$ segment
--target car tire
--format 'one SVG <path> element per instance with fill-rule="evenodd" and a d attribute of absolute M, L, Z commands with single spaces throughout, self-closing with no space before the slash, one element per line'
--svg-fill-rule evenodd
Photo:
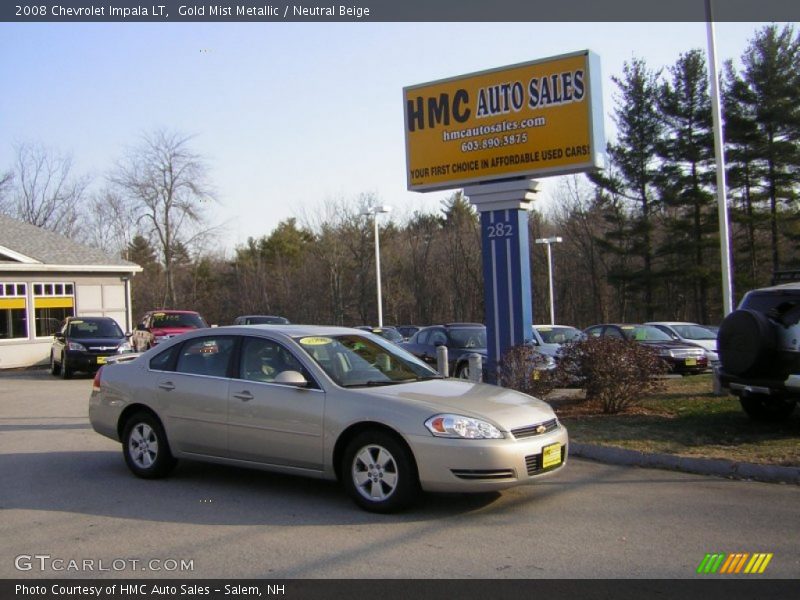
<path fill-rule="evenodd" d="M 752 419 L 758 421 L 769 421 L 771 422 L 784 420 L 790 417 L 796 406 L 797 399 L 777 397 L 764 394 L 749 394 L 740 397 L 740 403 L 745 413 Z"/>
<path fill-rule="evenodd" d="M 366 511 L 378 513 L 389 513 L 398 511 L 407 507 L 419 496 L 420 488 L 417 469 L 412 455 L 404 443 L 392 434 L 382 431 L 366 431 L 356 436 L 348 445 L 344 453 L 341 471 L 343 482 L 348 493 L 357 505 Z"/>
<path fill-rule="evenodd" d="M 732 311 L 722 322 L 718 335 L 718 344 L 719 354 L 722 366 L 725 371 L 734 375 L 744 376 L 757 371 L 763 367 L 768 367 L 775 353 L 777 346 L 777 332 L 775 326 L 763 313 L 746 309 Z"/>
<path fill-rule="evenodd" d="M 160 421 L 152 414 L 145 412 L 135 414 L 127 420 L 122 434 L 123 453 L 126 464 L 133 474 L 143 479 L 154 479 L 164 477 L 169 474 L 177 462 L 171 452 L 166 434 Z"/>
<path fill-rule="evenodd" d="M 58 376 L 61 371 L 61 365 L 55 362 L 54 354 L 55 353 L 51 352 L 50 357 L 50 374 L 54 376 Z"/>
<path fill-rule="evenodd" d="M 61 378 L 66 380 L 71 378 L 73 373 L 72 369 L 68 365 L 67 358 L 65 353 L 62 353 L 61 358 L 60 370 L 60 374 Z"/>

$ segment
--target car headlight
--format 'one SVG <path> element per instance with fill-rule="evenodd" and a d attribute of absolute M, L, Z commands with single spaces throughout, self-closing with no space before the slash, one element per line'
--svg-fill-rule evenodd
<path fill-rule="evenodd" d="M 69 341 L 71 342 L 68 342 L 67 346 L 70 351 L 77 351 L 86 352 L 86 348 L 82 344 L 75 342 Z"/>
<path fill-rule="evenodd" d="M 129 342 L 123 342 L 123 343 L 119 345 L 117 349 L 117 353 L 121 353 L 119 354 L 131 352 L 132 350 L 131 346 Z"/>
<path fill-rule="evenodd" d="M 482 420 L 464 416 L 452 414 L 440 414 L 429 418 L 424 424 L 432 434 L 437 437 L 472 439 L 497 439 L 505 437 L 494 425 Z"/>
<path fill-rule="evenodd" d="M 675 356 L 674 352 L 670 350 L 663 350 L 659 352 L 659 356 L 667 358 L 674 358 Z"/>

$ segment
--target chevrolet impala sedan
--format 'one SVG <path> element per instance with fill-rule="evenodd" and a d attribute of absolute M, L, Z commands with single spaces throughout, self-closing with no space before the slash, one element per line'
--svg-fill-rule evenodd
<path fill-rule="evenodd" d="M 484 492 L 531 483 L 562 468 L 567 461 L 568 435 L 548 404 L 521 393 L 491 385 L 441 378 L 433 369 L 394 344 L 356 329 L 295 325 L 235 326 L 200 330 L 166 341 L 133 359 L 104 366 L 95 377 L 88 411 L 94 430 L 121 443 L 125 463 L 134 474 L 143 478 L 164 477 L 179 459 L 193 459 L 327 479 L 338 479 L 359 507 L 376 512 L 392 512 L 410 505 L 422 492 Z"/>

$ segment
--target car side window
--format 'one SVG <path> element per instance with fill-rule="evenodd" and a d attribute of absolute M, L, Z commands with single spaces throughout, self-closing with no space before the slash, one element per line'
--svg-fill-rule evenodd
<path fill-rule="evenodd" d="M 598 327 L 594 328 L 587 329 L 587 333 L 589 337 L 600 337 L 602 332 L 602 328 Z"/>
<path fill-rule="evenodd" d="M 151 370 L 164 371 L 172 371 L 175 363 L 175 358 L 180 347 L 179 345 L 175 345 L 161 352 L 150 360 L 149 367 Z"/>
<path fill-rule="evenodd" d="M 429 345 L 436 345 L 438 344 L 443 345 L 447 345 L 447 336 L 444 331 L 440 330 L 434 330 L 429 337 Z"/>
<path fill-rule="evenodd" d="M 625 339 L 625 337 L 620 331 L 615 328 L 611 327 L 606 327 L 603 334 L 607 337 L 617 338 L 620 339 Z"/>
<path fill-rule="evenodd" d="M 309 387 L 316 387 L 312 382 L 310 375 L 302 364 L 290 351 L 280 344 L 272 340 L 254 337 L 243 337 L 242 342 L 241 355 L 239 367 L 238 378 L 244 380 L 269 383 L 274 381 L 279 374 L 286 371 L 295 371 L 301 373 L 309 383 Z"/>
<path fill-rule="evenodd" d="M 184 343 L 181 347 L 176 366 L 175 371 L 181 373 L 220 377 L 227 376 L 229 362 L 234 348 L 235 338 L 231 336 L 208 336 L 210 337 L 195 338 Z"/>

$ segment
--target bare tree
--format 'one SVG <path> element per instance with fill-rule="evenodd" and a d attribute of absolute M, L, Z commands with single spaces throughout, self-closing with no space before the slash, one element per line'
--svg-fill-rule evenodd
<path fill-rule="evenodd" d="M 107 253 L 121 256 L 126 253 L 134 238 L 142 233 L 136 222 L 136 215 L 134 207 L 128 198 L 119 194 L 115 189 L 107 188 L 94 195 L 90 202 L 91 208 L 89 220 L 92 224 L 85 233 L 85 239 L 87 243 L 103 250 Z"/>
<path fill-rule="evenodd" d="M 13 172 L 7 172 L 7 173 L 0 175 L 0 211 L 4 205 L 4 200 L 13 179 Z"/>
<path fill-rule="evenodd" d="M 15 147 L 16 158 L 12 178 L 9 173 L 0 179 L 0 208 L 13 217 L 40 227 L 74 238 L 79 234 L 79 209 L 84 200 L 85 192 L 90 179 L 86 176 L 74 176 L 72 157 L 55 152 L 37 144 L 20 144 Z M 3 188 L 11 189 L 5 194 Z"/>
<path fill-rule="evenodd" d="M 189 145 L 191 138 L 178 133 L 159 130 L 151 134 L 144 135 L 141 143 L 123 158 L 109 178 L 111 182 L 130 202 L 138 224 L 142 226 L 144 232 L 153 237 L 163 262 L 165 279 L 165 305 L 174 306 L 177 302 L 174 265 L 177 254 L 207 235 L 209 231 L 205 224 L 203 204 L 215 198 L 208 176 L 208 169 L 201 156 L 193 152 Z"/>

